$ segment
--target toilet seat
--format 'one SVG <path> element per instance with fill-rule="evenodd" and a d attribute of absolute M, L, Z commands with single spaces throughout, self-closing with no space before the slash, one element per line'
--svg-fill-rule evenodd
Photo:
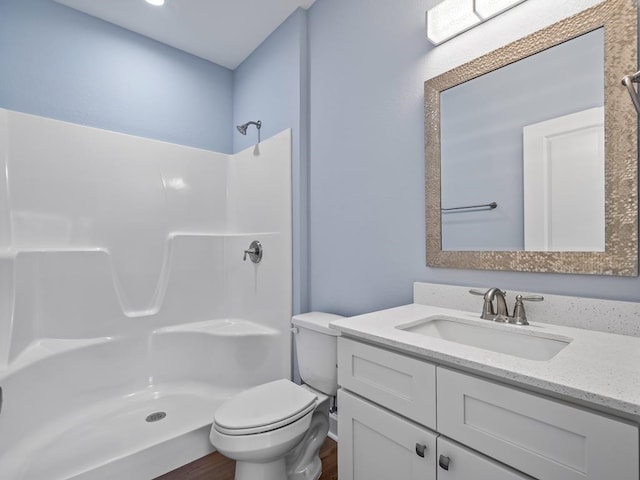
<path fill-rule="evenodd" d="M 236 436 L 258 434 L 284 427 L 302 418 L 316 408 L 317 398 L 313 393 L 286 379 L 281 379 L 246 390 L 223 404 L 215 413 L 213 425 L 214 429 L 222 434 Z"/>

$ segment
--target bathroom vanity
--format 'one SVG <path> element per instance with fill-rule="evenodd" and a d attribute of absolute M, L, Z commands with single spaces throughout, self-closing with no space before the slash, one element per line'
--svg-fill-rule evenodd
<path fill-rule="evenodd" d="M 341 480 L 412 479 L 480 479 L 503 480 L 527 479 L 572 480 L 639 480 L 639 464 L 640 384 L 637 371 L 640 364 L 640 338 L 535 322 L 528 326 L 500 324 L 480 319 L 478 313 L 413 304 L 333 322 L 332 326 L 341 332 L 338 350 L 339 380 L 339 475 Z"/>

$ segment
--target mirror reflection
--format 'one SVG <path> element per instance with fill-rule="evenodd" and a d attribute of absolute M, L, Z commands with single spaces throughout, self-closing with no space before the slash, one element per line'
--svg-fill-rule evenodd
<path fill-rule="evenodd" d="M 600 28 L 591 32 L 441 92 L 441 164 L 442 250 L 464 251 L 605 251 L 604 112 L 604 31 Z"/>

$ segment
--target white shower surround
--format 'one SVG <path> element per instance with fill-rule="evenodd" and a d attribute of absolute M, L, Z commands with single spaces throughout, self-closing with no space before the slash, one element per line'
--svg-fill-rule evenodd
<path fill-rule="evenodd" d="M 0 109 L 0 383 L 5 395 L 0 420 L 0 476 L 17 480 L 152 478 L 211 451 L 207 434 L 216 408 L 224 399 L 243 388 L 290 375 L 291 264 L 291 131 L 286 131 L 236 155 L 226 155 L 92 128 Z M 260 240 L 265 252 L 261 264 L 243 262 L 243 252 L 252 240 Z M 156 423 L 145 422 L 146 415 L 164 410 L 168 417 Z"/>

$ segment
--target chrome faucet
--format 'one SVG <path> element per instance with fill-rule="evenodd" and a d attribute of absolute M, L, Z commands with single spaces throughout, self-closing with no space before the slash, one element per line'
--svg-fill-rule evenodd
<path fill-rule="evenodd" d="M 528 325 L 528 323 L 524 307 L 523 301 L 540 301 L 544 300 L 544 296 L 535 295 L 527 296 L 517 295 L 513 315 L 509 316 L 508 308 L 506 302 L 506 292 L 494 287 L 485 292 L 473 289 L 468 292 L 472 294 L 484 296 L 484 303 L 481 318 L 503 323 L 509 323 L 521 325 Z M 495 310 L 494 307 L 494 298 L 495 300 Z"/>
<path fill-rule="evenodd" d="M 496 312 L 494 318 L 491 320 L 498 322 L 509 322 L 509 315 L 505 297 L 507 293 L 497 288 L 491 288 L 485 293 L 484 297 L 485 303 L 488 302 L 492 304 L 495 297 L 496 305 Z M 484 313 L 484 307 L 483 310 Z"/>

